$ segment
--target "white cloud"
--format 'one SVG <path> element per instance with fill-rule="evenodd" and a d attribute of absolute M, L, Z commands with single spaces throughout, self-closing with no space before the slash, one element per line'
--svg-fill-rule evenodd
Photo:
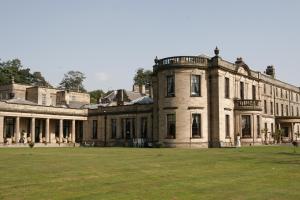
<path fill-rule="evenodd" d="M 95 72 L 96 79 L 100 81 L 107 81 L 109 79 L 109 75 L 107 73 L 103 72 L 97 72 L 96 74 Z"/>

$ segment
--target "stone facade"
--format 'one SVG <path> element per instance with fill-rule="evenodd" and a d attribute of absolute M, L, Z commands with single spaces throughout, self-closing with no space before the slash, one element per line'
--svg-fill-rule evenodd
<path fill-rule="evenodd" d="M 1 100 L 0 105 L 0 144 L 8 139 L 18 141 L 24 132 L 30 133 L 28 139 L 35 142 L 58 143 L 68 142 L 94 146 L 154 146 L 199 148 L 236 146 L 239 141 L 243 145 L 259 145 L 298 140 L 300 121 L 299 111 L 300 107 L 300 88 L 276 79 L 274 66 L 268 66 L 265 73 L 254 71 L 240 57 L 233 63 L 222 59 L 219 55 L 219 50 L 216 48 L 214 57 L 202 56 L 181 56 L 155 59 L 151 87 L 139 86 L 134 86 L 133 91 L 117 90 L 100 99 L 98 104 L 90 105 L 89 94 L 64 91 L 37 87 L 23 86 L 15 84 L 0 87 Z"/>

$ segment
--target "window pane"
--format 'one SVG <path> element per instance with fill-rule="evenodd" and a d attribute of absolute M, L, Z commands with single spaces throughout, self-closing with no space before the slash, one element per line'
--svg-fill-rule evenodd
<path fill-rule="evenodd" d="M 242 118 L 242 137 L 251 137 L 251 126 L 250 115 L 243 115 Z"/>
<path fill-rule="evenodd" d="M 167 96 L 170 97 L 175 96 L 175 89 L 174 76 L 167 76 Z"/>
<path fill-rule="evenodd" d="M 116 138 L 117 127 L 116 123 L 116 119 L 112 119 L 111 122 L 111 132 L 112 130 L 111 136 L 112 138 Z"/>
<path fill-rule="evenodd" d="M 229 98 L 229 93 L 230 89 L 229 78 L 225 77 L 225 98 Z"/>
<path fill-rule="evenodd" d="M 201 115 L 199 114 L 192 114 L 192 137 L 201 137 Z"/>
<path fill-rule="evenodd" d="M 168 114 L 167 117 L 167 137 L 173 139 L 175 139 L 176 135 L 176 129 L 175 114 Z"/>
<path fill-rule="evenodd" d="M 226 120 L 226 125 L 225 123 L 226 129 L 226 137 L 230 137 L 230 116 L 228 115 L 227 114 L 225 118 Z"/>
<path fill-rule="evenodd" d="M 191 95 L 194 96 L 200 96 L 200 81 L 201 77 L 198 75 L 192 75 L 191 78 Z"/>

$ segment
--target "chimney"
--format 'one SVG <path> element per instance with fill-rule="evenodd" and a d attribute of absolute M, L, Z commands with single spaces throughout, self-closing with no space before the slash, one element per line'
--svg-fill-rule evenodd
<path fill-rule="evenodd" d="M 119 89 L 118 91 L 117 89 L 117 96 L 116 94 L 117 101 L 117 105 L 124 105 L 124 90 L 123 89 Z"/>
<path fill-rule="evenodd" d="M 269 65 L 271 66 L 267 66 L 266 70 L 266 74 L 272 77 L 273 78 L 275 78 L 275 69 L 273 65 Z"/>
<path fill-rule="evenodd" d="M 146 95 L 146 91 L 144 83 L 143 85 L 139 85 L 139 93 L 144 95 L 145 93 Z"/>
<path fill-rule="evenodd" d="M 133 86 L 133 92 L 139 92 L 139 86 L 135 84 Z"/>

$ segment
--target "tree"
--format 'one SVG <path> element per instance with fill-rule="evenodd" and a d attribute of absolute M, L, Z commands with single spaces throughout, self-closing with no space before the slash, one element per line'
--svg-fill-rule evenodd
<path fill-rule="evenodd" d="M 91 103 L 94 104 L 98 103 L 99 99 L 106 93 L 102 92 L 104 91 L 100 89 L 92 91 L 89 92 L 90 96 Z"/>
<path fill-rule="evenodd" d="M 17 83 L 23 84 L 34 85 L 42 86 L 51 87 L 51 86 L 44 78 L 41 73 L 42 72 L 37 72 L 31 73 L 29 68 L 24 68 L 20 60 L 18 59 L 14 59 L 12 60 L 11 60 L 0 62 L 0 83 L 1 85 L 8 84 L 11 82 L 11 78 L 14 77 L 14 81 Z"/>
<path fill-rule="evenodd" d="M 86 77 L 85 76 L 82 72 L 78 71 L 70 71 L 65 74 L 63 79 L 59 85 L 60 90 L 61 89 L 73 91 L 82 92 L 86 92 L 86 91 L 83 85 L 83 81 L 84 81 Z"/>
<path fill-rule="evenodd" d="M 147 89 L 151 85 L 151 81 L 152 71 L 150 70 L 146 70 L 143 68 L 138 68 L 134 77 L 134 84 L 137 85 L 145 85 Z"/>

